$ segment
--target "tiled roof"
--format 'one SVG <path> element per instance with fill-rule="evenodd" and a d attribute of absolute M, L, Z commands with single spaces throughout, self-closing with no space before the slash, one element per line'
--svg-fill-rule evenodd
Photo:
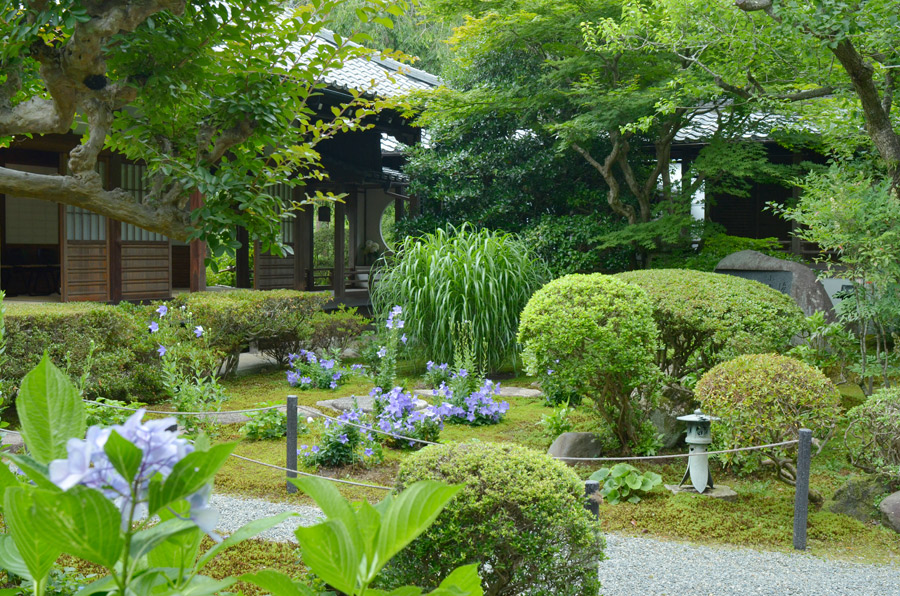
<path fill-rule="evenodd" d="M 386 97 L 394 97 L 403 95 L 413 91 L 430 89 L 439 85 L 440 81 L 436 76 L 389 58 L 383 58 L 373 55 L 369 57 L 351 59 L 343 64 L 341 68 L 335 69 L 326 74 L 325 80 L 331 88 L 345 91 L 352 88 L 371 96 Z M 318 43 L 335 45 L 333 32 L 323 30 L 315 36 Z"/>
<path fill-rule="evenodd" d="M 721 118 L 728 118 L 727 114 L 723 114 L 722 109 L 713 107 L 707 111 L 702 112 L 692 118 L 690 124 L 680 130 L 676 135 L 674 141 L 676 143 L 697 143 L 708 142 L 718 130 Z M 741 138 L 748 140 L 759 141 L 770 140 L 773 130 L 784 127 L 791 122 L 787 117 L 777 114 L 768 114 L 757 112 L 749 115 L 746 122 L 742 124 Z"/>

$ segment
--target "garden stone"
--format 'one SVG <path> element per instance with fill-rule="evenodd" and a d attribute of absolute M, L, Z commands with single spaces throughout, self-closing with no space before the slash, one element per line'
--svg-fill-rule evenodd
<path fill-rule="evenodd" d="M 548 450 L 548 455 L 559 458 L 569 457 L 572 458 L 596 458 L 602 456 L 602 443 L 597 437 L 595 433 L 587 432 L 566 432 L 557 437 Z M 573 465 L 578 462 L 572 461 L 562 460 L 569 464 Z"/>
<path fill-rule="evenodd" d="M 732 275 L 757 281 L 791 296 L 808 317 L 818 311 L 824 312 L 827 322 L 834 322 L 836 318 L 830 297 L 812 270 L 808 267 L 799 263 L 768 256 L 753 250 L 745 250 L 728 255 L 717 264 L 715 272 Z"/>
<path fill-rule="evenodd" d="M 900 534 L 900 490 L 885 498 L 880 504 L 879 508 L 887 525 Z"/>
<path fill-rule="evenodd" d="M 361 396 L 355 397 L 352 396 L 348 397 L 344 397 L 328 400 L 318 401 L 317 406 L 331 408 L 340 411 L 348 411 L 354 408 L 354 401 L 363 412 L 369 413 L 374 411 L 374 405 L 375 399 L 371 396 Z M 415 410 L 424 410 L 429 404 L 425 401 L 421 399 L 417 399 L 415 405 Z"/>
<path fill-rule="evenodd" d="M 725 485 L 717 484 L 711 489 L 707 488 L 703 493 L 698 493 L 694 487 L 689 485 L 668 485 L 663 486 L 675 495 L 682 494 L 691 494 L 697 496 L 707 497 L 728 502 L 736 502 L 738 495 L 734 490 Z"/>
<path fill-rule="evenodd" d="M 678 421 L 677 417 L 694 411 L 696 403 L 693 392 L 676 383 L 663 388 L 663 398 L 658 406 L 650 410 L 649 419 L 660 435 L 663 448 L 670 449 L 684 444 L 685 430 L 684 424 Z M 642 407 L 646 409 L 650 406 L 642 399 Z"/>
<path fill-rule="evenodd" d="M 498 392 L 498 396 L 509 397 L 540 397 L 543 395 L 541 391 L 534 389 L 519 387 L 511 387 L 501 386 Z"/>
<path fill-rule="evenodd" d="M 875 502 L 881 495 L 891 492 L 889 483 L 885 480 L 874 477 L 854 477 L 849 479 L 845 485 L 837 490 L 833 498 L 834 502 L 828 507 L 829 511 L 847 515 L 863 522 L 867 522 L 878 518 L 878 512 L 875 506 Z"/>

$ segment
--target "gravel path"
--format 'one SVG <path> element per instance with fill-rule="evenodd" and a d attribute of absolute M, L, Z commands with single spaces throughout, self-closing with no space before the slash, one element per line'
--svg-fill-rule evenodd
<path fill-rule="evenodd" d="M 824 560 L 805 554 L 791 554 L 722 547 L 716 548 L 642 538 L 608 535 L 606 554 L 608 558 L 600 564 L 601 593 L 607 596 L 802 596 L 900 596 L 900 567 L 870 565 Z"/>
<path fill-rule="evenodd" d="M 736 548 L 700 546 L 611 534 L 606 536 L 608 558 L 600 564 L 601 594 L 608 596 L 900 596 L 900 567 L 869 565 L 819 559 L 808 554 L 767 552 Z M 229 533 L 251 520 L 288 511 L 300 514 L 262 534 L 260 538 L 275 541 L 296 541 L 292 531 L 299 525 L 311 525 L 323 519 L 321 511 L 314 507 L 213 494 L 211 504 L 220 511 L 219 531 Z"/>

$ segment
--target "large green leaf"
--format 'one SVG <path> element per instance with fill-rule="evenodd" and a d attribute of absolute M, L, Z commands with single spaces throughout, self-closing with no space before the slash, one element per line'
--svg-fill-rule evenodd
<path fill-rule="evenodd" d="M 0 506 L 2 506 L 4 494 L 7 488 L 16 487 L 20 486 L 20 483 L 15 474 L 13 474 L 5 462 L 0 461 Z"/>
<path fill-rule="evenodd" d="M 7 453 L 3 456 L 12 461 L 25 475 L 29 480 L 33 481 L 37 487 L 52 490 L 60 490 L 49 479 L 48 465 L 37 462 L 34 458 L 27 455 Z"/>
<path fill-rule="evenodd" d="M 51 543 L 48 536 L 39 531 L 35 524 L 42 515 L 35 513 L 35 509 L 31 505 L 31 495 L 35 490 L 18 487 L 12 487 L 7 489 L 4 498 L 4 520 L 21 558 L 24 562 L 32 579 L 39 580 L 45 577 L 61 554 L 61 550 Z"/>
<path fill-rule="evenodd" d="M 483 596 L 483 590 L 481 584 L 481 579 L 478 573 L 478 564 L 470 564 L 456 569 L 442 581 L 438 588 L 430 593 L 429 596 Z"/>
<path fill-rule="evenodd" d="M 162 522 L 142 531 L 138 532 L 133 536 L 130 548 L 130 557 L 135 561 L 147 555 L 158 546 L 170 539 L 176 536 L 196 528 L 195 524 L 188 520 L 173 518 Z"/>
<path fill-rule="evenodd" d="M 8 534 L 0 534 L 0 567 L 14 574 L 33 581 L 27 566 L 18 549 L 12 536 Z"/>
<path fill-rule="evenodd" d="M 345 524 L 340 520 L 330 520 L 310 527 L 300 527 L 295 531 L 302 550 L 302 559 L 305 565 L 331 586 L 345 593 L 352 594 L 358 585 L 360 567 L 364 552 L 354 547 L 354 542 Z"/>
<path fill-rule="evenodd" d="M 31 531 L 41 534 L 57 548 L 72 555 L 111 569 L 121 557 L 124 546 L 124 537 L 121 530 L 122 516 L 118 508 L 99 491 L 81 486 L 76 486 L 63 493 L 41 490 L 32 491 L 36 514 Z"/>
<path fill-rule="evenodd" d="M 395 498 L 383 516 L 377 544 L 378 563 L 369 570 L 370 577 L 374 577 L 387 561 L 425 530 L 434 521 L 445 506 L 462 487 L 457 485 L 448 485 L 433 481 L 419 481 L 410 486 Z"/>
<path fill-rule="evenodd" d="M 316 596 L 316 592 L 304 585 L 294 582 L 290 577 L 283 573 L 273 570 L 265 569 L 251 574 L 245 574 L 239 577 L 240 580 L 256 585 L 273 596 Z"/>
<path fill-rule="evenodd" d="M 139 448 L 129 441 L 121 436 L 118 432 L 112 430 L 104 446 L 104 451 L 116 470 L 131 485 L 140 467 L 141 462 L 143 458 L 143 452 Z"/>
<path fill-rule="evenodd" d="M 258 534 L 278 524 L 291 517 L 295 517 L 297 514 L 290 512 L 286 512 L 271 517 L 254 520 L 246 524 L 233 533 L 226 539 L 209 549 L 199 560 L 197 564 L 197 569 L 200 570 L 216 556 L 223 551 L 243 541 L 254 537 Z"/>
<path fill-rule="evenodd" d="M 204 533 L 194 524 L 192 530 L 173 535 L 163 543 L 156 546 L 147 556 L 146 560 L 149 567 L 162 568 L 182 568 L 187 569 L 193 567 L 197 558 Z M 162 522 L 178 519 L 184 519 L 189 516 L 190 506 L 186 499 L 169 505 L 158 513 Z"/>
<path fill-rule="evenodd" d="M 84 438 L 86 427 L 84 407 L 79 393 L 66 375 L 53 365 L 45 353 L 38 366 L 23 378 L 16 402 L 16 406 L 21 425 L 23 439 L 29 451 L 38 462 L 47 464 L 54 459 L 62 459 L 67 456 L 66 445 L 69 438 Z"/>
<path fill-rule="evenodd" d="M 236 446 L 236 443 L 225 443 L 213 447 L 206 451 L 196 451 L 189 454 L 176 464 L 167 479 L 155 478 L 151 481 L 149 488 L 149 514 L 153 515 L 169 504 L 187 497 L 195 493 L 210 481 Z"/>

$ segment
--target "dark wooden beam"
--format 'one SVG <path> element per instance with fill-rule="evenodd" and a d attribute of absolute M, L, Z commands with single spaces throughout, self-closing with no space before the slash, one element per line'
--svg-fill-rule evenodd
<path fill-rule="evenodd" d="M 121 229 L 122 225 L 120 221 L 107 218 L 107 249 L 109 253 L 109 268 L 110 302 L 117 304 L 123 300 L 122 249 Z M 108 161 L 106 189 L 121 188 L 121 155 L 113 154 Z"/>
<path fill-rule="evenodd" d="M 206 290 L 206 269 L 205 265 L 206 251 L 206 243 L 201 240 L 192 240 L 190 243 L 190 292 L 200 292 Z M 191 210 L 198 209 L 203 206 L 203 195 L 198 191 L 194 191 L 190 197 L 190 206 Z"/>
<path fill-rule="evenodd" d="M 334 264 L 332 286 L 334 297 L 337 300 L 343 297 L 345 292 L 345 279 L 344 281 L 345 269 L 344 263 L 345 255 L 345 232 L 344 228 L 345 220 L 345 203 L 339 201 L 335 203 L 334 218 Z M 354 189 L 349 192 L 356 192 Z"/>

